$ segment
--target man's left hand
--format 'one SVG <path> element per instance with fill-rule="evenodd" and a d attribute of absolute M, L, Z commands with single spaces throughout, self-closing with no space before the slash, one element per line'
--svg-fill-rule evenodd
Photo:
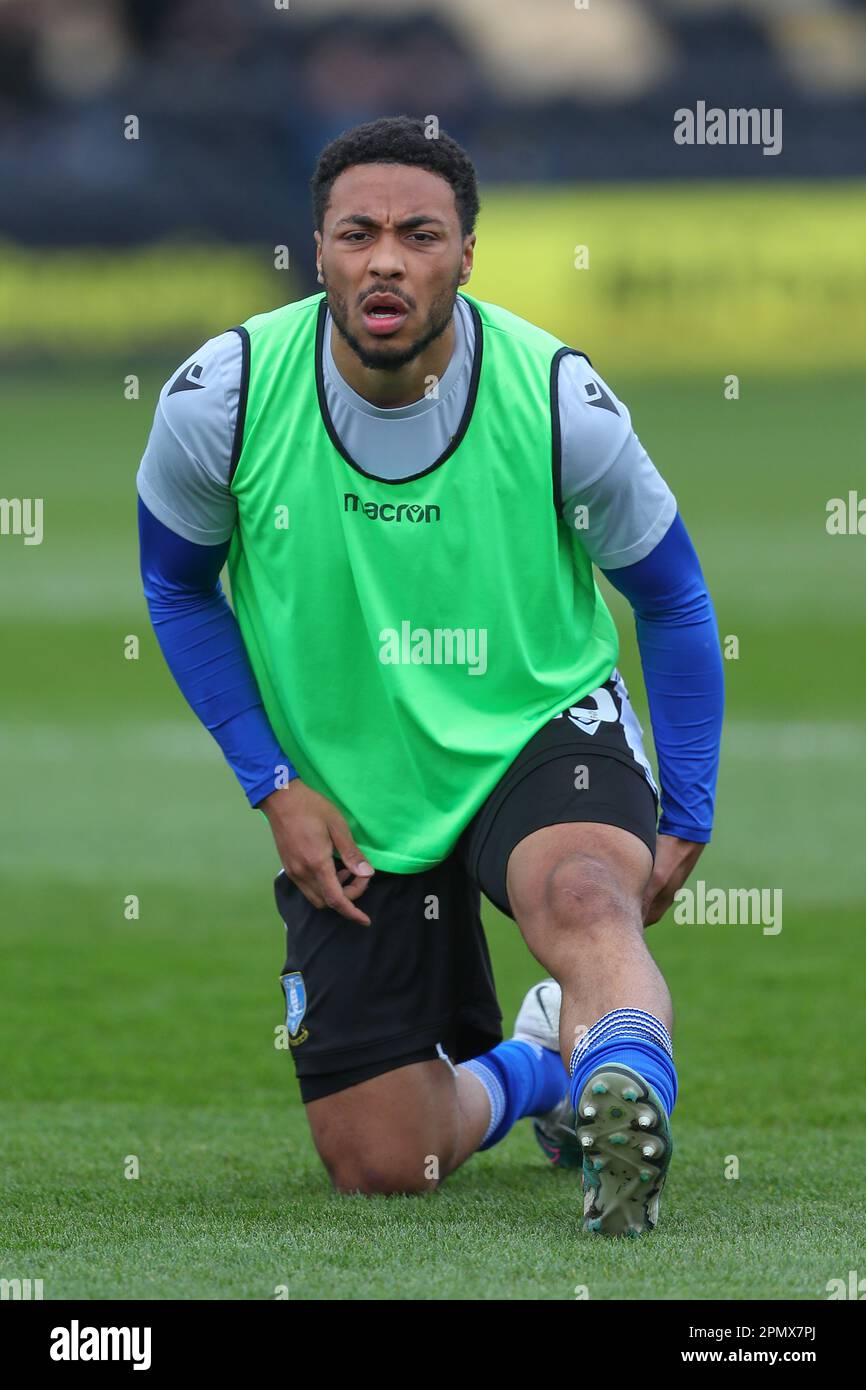
<path fill-rule="evenodd" d="M 652 873 L 644 893 L 642 909 L 645 927 L 660 920 L 671 905 L 677 892 L 689 876 L 705 847 L 703 843 L 692 842 L 675 836 L 658 835 L 656 855 Z"/>

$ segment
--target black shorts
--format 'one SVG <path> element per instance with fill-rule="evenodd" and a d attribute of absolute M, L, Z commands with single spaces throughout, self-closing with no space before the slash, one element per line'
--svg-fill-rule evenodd
<path fill-rule="evenodd" d="M 528 835 L 548 825 L 585 821 L 615 825 L 636 834 L 655 853 L 657 794 L 622 678 L 615 672 L 602 687 L 553 718 L 532 737 L 464 831 L 450 856 L 432 869 L 411 875 L 378 870 L 358 903 L 371 920 L 369 928 L 350 922 L 332 909 L 316 909 L 283 872 L 275 880 L 276 905 L 286 928 L 287 954 L 281 977 L 288 1035 L 303 1100 L 309 1102 L 399 1067 L 444 1055 L 459 1063 L 489 1050 L 502 1041 L 502 1023 L 481 916 L 481 892 L 504 913 L 513 917 L 506 891 L 506 871 L 511 850 Z"/>

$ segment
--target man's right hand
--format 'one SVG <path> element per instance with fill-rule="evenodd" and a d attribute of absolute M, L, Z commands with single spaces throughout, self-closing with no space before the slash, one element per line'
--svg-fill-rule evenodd
<path fill-rule="evenodd" d="M 281 862 L 286 873 L 316 908 L 330 907 L 348 919 L 369 927 L 372 920 L 352 903 L 364 892 L 374 871 L 358 850 L 345 819 L 335 805 L 296 777 L 285 787 L 275 791 L 258 804 L 269 821 Z M 334 848 L 346 867 L 337 872 L 333 856 Z"/>

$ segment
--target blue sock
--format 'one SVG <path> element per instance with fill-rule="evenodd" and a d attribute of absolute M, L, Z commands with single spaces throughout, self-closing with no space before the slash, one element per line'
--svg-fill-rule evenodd
<path fill-rule="evenodd" d="M 673 1061 L 671 1039 L 664 1025 L 652 1014 L 637 1009 L 620 1009 L 609 1012 L 596 1022 L 580 1040 L 572 1053 L 571 1066 L 570 1099 L 576 1111 L 582 1091 L 591 1072 L 600 1065 L 620 1063 L 639 1073 L 652 1087 L 664 1105 L 668 1116 L 673 1112 L 678 1086 L 676 1070 Z"/>
<path fill-rule="evenodd" d="M 568 1077 L 559 1053 L 532 1042 L 511 1038 L 491 1051 L 461 1065 L 479 1078 L 487 1091 L 491 1110 L 490 1122 L 479 1147 L 483 1150 L 491 1147 L 505 1137 L 515 1122 L 523 1117 L 542 1114 L 551 1109 L 562 1099 L 568 1088 Z"/>

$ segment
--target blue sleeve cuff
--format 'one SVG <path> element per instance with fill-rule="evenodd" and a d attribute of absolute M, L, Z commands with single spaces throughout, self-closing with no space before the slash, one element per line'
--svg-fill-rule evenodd
<path fill-rule="evenodd" d="M 282 764 L 276 764 L 273 775 L 254 786 L 245 788 L 249 803 L 255 810 L 263 800 L 277 789 L 277 773 L 280 775 L 279 787 L 286 786 L 299 775 L 297 770 L 285 759 Z"/>

